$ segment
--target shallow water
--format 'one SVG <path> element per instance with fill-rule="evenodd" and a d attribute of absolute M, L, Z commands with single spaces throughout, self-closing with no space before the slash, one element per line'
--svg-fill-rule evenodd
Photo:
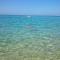
<path fill-rule="evenodd" d="M 58 16 L 32 16 L 28 17 L 26 16 L 10 15 L 0 15 L 0 60 L 60 60 L 60 17 Z"/>

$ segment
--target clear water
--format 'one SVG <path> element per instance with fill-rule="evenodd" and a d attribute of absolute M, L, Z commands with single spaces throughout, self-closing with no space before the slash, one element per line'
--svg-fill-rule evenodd
<path fill-rule="evenodd" d="M 60 60 L 60 17 L 58 16 L 29 16 L 31 17 L 26 16 L 10 15 L 0 15 L 0 60 Z"/>

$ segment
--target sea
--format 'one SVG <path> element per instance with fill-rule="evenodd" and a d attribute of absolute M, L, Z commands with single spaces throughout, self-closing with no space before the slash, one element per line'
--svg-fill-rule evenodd
<path fill-rule="evenodd" d="M 32 15 L 0 15 L 0 60 L 60 60 L 60 16 L 48 16 Z"/>

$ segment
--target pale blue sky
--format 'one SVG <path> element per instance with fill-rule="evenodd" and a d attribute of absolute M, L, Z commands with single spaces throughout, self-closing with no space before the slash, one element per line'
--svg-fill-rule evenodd
<path fill-rule="evenodd" d="M 13 15 L 11 14 L 15 15 L 13 14 L 17 15 L 15 14 L 20 15 L 60 15 L 60 0 L 0 0 L 0 14 L 8 14 Z"/>

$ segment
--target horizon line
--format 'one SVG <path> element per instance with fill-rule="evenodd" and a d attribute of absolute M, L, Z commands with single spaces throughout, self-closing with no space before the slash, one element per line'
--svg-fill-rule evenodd
<path fill-rule="evenodd" d="M 60 15 L 45 15 L 33 14 L 0 14 L 1 15 L 16 15 L 20 16 L 18 15 L 25 16 L 60 16 Z"/>

